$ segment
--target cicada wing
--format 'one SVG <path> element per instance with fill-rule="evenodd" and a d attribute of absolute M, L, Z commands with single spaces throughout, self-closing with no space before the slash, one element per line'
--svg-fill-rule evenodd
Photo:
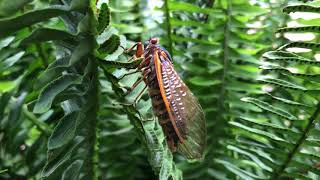
<path fill-rule="evenodd" d="M 183 139 L 183 141 L 180 141 L 177 146 L 177 150 L 182 154 L 188 159 L 202 159 L 205 146 L 206 146 L 206 130 L 205 115 L 197 99 L 181 79 L 174 69 L 172 63 L 164 59 L 166 57 L 160 56 L 161 62 L 161 73 L 163 85 L 164 90 L 166 99 L 170 105 L 170 110 L 173 115 L 174 121 L 176 126 L 179 131 L 180 135 Z"/>

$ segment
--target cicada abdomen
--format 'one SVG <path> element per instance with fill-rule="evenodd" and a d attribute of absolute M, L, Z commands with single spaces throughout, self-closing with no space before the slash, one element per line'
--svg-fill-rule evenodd
<path fill-rule="evenodd" d="M 204 113 L 198 101 L 179 76 L 175 70 L 172 63 L 172 59 L 169 53 L 164 48 L 157 44 L 157 38 L 152 38 L 145 43 L 143 52 L 142 44 L 138 43 L 137 48 L 141 53 L 137 51 L 136 56 L 139 57 L 145 57 L 138 67 L 143 73 L 143 79 L 147 86 L 148 86 L 149 94 L 152 100 L 152 104 L 154 113 L 158 118 L 164 132 L 168 145 L 173 152 L 178 151 L 188 159 L 202 159 L 204 150 L 206 143 L 206 126 Z"/>

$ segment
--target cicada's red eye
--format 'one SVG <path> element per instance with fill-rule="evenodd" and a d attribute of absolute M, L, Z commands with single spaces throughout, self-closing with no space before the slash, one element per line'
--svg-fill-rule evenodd
<path fill-rule="evenodd" d="M 157 44 L 158 40 L 157 38 L 151 38 L 150 41 L 150 43 L 155 44 Z"/>

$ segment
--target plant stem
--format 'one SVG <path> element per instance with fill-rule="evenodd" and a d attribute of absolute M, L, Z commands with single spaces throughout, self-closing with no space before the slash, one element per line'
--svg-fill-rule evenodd
<path fill-rule="evenodd" d="M 171 29 L 170 16 L 169 9 L 168 0 L 164 0 L 164 5 L 166 21 L 167 39 L 168 37 L 168 50 L 171 55 L 172 58 L 173 56 L 173 48 L 172 44 Z"/>
<path fill-rule="evenodd" d="M 90 53 L 89 57 L 86 62 L 87 64 L 85 69 L 88 69 L 87 77 L 89 78 L 89 89 L 86 94 L 86 98 L 87 102 L 83 105 L 82 109 L 85 114 L 85 118 L 83 121 L 84 135 L 86 138 L 83 148 L 87 149 L 86 150 L 86 154 L 84 160 L 83 168 L 85 173 L 83 179 L 90 180 L 97 179 L 96 175 L 97 169 L 96 165 L 98 160 L 98 151 L 96 150 L 97 142 L 97 124 L 99 105 L 99 96 L 98 63 L 98 59 L 94 57 L 94 52 L 96 51 L 95 47 L 96 41 L 96 33 L 94 28 L 92 28 L 88 34 L 86 40 L 90 45 Z M 87 13 L 89 14 L 90 23 L 90 27 L 94 27 L 96 22 L 94 15 L 94 9 L 89 9 Z M 91 8 L 95 6 L 91 4 Z"/>
<path fill-rule="evenodd" d="M 300 147 L 304 142 L 307 137 L 309 132 L 313 127 L 319 115 L 320 111 L 320 103 L 319 101 L 316 107 L 317 107 L 313 114 L 312 115 L 309 119 L 309 120 L 308 124 L 306 128 L 303 132 L 301 136 L 297 142 L 294 147 L 288 155 L 287 158 L 277 171 L 274 173 L 271 179 L 279 179 L 279 177 L 284 171 L 288 166 L 294 156 L 298 151 Z"/>
<path fill-rule="evenodd" d="M 87 104 L 83 107 L 85 110 L 86 116 L 84 122 L 83 121 L 85 129 L 86 127 L 85 133 L 86 131 L 86 141 L 85 145 L 87 149 L 87 154 L 84 163 L 85 174 L 85 178 L 83 179 L 96 179 L 95 176 L 95 166 L 97 159 L 97 151 L 95 150 L 97 137 L 96 136 L 97 129 L 98 103 L 98 96 L 99 92 L 98 87 L 98 66 L 94 58 L 90 58 L 89 61 L 93 62 L 92 63 L 90 71 L 90 77 L 91 79 L 90 88 L 88 91 L 88 100 Z"/>
<path fill-rule="evenodd" d="M 227 76 L 229 60 L 229 41 L 230 35 L 231 17 L 231 8 L 232 8 L 230 0 L 228 0 L 228 6 L 226 10 L 226 22 L 224 28 L 224 37 L 223 46 L 224 51 L 223 56 L 223 63 L 222 61 L 223 67 L 223 71 L 221 79 L 221 88 L 219 98 L 219 111 L 222 115 L 223 113 L 220 112 L 224 112 L 224 104 L 226 92 L 224 91 L 226 91 L 225 87 L 227 83 Z"/>

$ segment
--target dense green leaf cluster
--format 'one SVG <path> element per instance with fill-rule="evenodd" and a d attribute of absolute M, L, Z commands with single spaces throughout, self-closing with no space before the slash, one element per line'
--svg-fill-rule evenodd
<path fill-rule="evenodd" d="M 184 161 L 178 162 L 178 167 L 181 167 L 185 178 L 209 179 L 212 178 L 223 179 L 239 177 L 244 177 L 241 173 L 239 167 L 248 167 L 248 164 L 237 160 L 237 155 L 241 149 L 236 146 L 229 146 L 234 140 L 233 133 L 234 129 L 228 122 L 240 116 L 245 113 L 251 113 L 260 110 L 251 105 L 243 103 L 240 99 L 245 96 L 262 94 L 261 85 L 255 80 L 259 75 L 259 57 L 265 49 L 269 48 L 273 37 L 273 29 L 277 23 L 281 22 L 281 18 L 276 19 L 273 15 L 277 15 L 277 12 L 270 12 L 268 8 L 262 8 L 258 3 L 253 5 L 246 1 L 222 1 L 195 2 L 191 1 L 185 2 L 169 1 L 165 1 L 165 5 L 163 10 L 167 16 L 164 22 L 164 27 L 168 35 L 161 39 L 173 53 L 174 59 L 176 63 L 178 71 L 183 70 L 183 76 L 189 86 L 199 99 L 206 113 L 207 118 L 208 132 L 207 149 L 205 161 L 200 163 L 189 164 Z M 271 3 L 266 5 L 264 1 L 258 2 L 264 4 L 268 7 L 277 5 Z M 261 24 L 260 27 L 253 24 Z"/>
<path fill-rule="evenodd" d="M 58 178 L 67 179 L 84 179 L 97 177 L 110 178 L 130 177 L 134 179 L 154 176 L 154 171 L 162 179 L 174 178 L 181 179 L 181 172 L 174 166 L 172 155 L 166 144 L 161 128 L 155 119 L 142 116 L 133 105 L 126 103 L 125 91 L 115 74 L 115 67 L 135 68 L 139 60 L 132 63 L 114 62 L 121 55 L 126 44 L 124 36 L 117 35 L 117 30 L 110 26 L 110 10 L 107 4 L 102 4 L 98 10 L 92 1 L 74 1 L 66 2 L 53 2 L 40 9 L 33 10 L 8 18 L 1 20 L 0 24 L 6 28 L 1 28 L 1 37 L 24 31 L 26 27 L 33 27 L 18 39 L 12 51 L 4 50 L 4 70 L 12 66 L 26 54 L 23 49 L 36 45 L 37 49 L 29 52 L 44 62 L 41 68 L 41 63 L 27 71 L 15 81 L 6 81 L 1 98 L 2 114 L 9 113 L 2 121 L 3 138 L 1 139 L 3 143 L 12 146 L 10 143 L 15 136 L 15 132 L 26 131 L 37 133 L 30 138 L 27 133 L 12 147 L 5 147 L 3 160 L 5 164 L 0 168 L 4 170 L 3 178 L 12 178 L 16 176 L 54 179 Z M 10 150 L 20 144 L 21 152 L 26 150 L 33 156 L 30 160 L 36 158 L 35 147 L 41 149 L 42 157 L 37 164 L 37 170 L 32 163 L 25 165 L 23 155 L 17 156 L 23 169 L 19 170 L 12 163 Z M 133 143 L 126 138 L 118 141 L 112 138 L 113 123 L 110 119 L 116 111 L 120 124 L 125 124 Z M 119 144 L 119 148 L 125 151 L 129 159 L 133 158 L 131 168 L 128 168 L 127 162 L 112 161 L 112 158 L 125 157 L 115 155 L 122 152 L 117 148 L 116 142 L 122 142 L 132 146 L 133 153 L 128 153 L 128 146 Z M 17 90 L 19 83 L 23 85 L 29 81 L 22 78 L 32 73 L 30 87 Z M 2 40 L 3 47 L 7 47 L 14 40 L 14 36 L 10 36 Z M 140 153 L 140 164 L 144 164 L 144 168 L 140 168 L 141 172 L 132 176 L 132 171 L 139 169 L 139 163 L 135 158 Z M 18 129 L 6 128 L 22 121 L 24 125 Z M 52 24 L 46 22 L 49 18 L 60 17 L 63 23 L 59 20 Z M 120 127 L 114 126 L 119 133 L 115 137 L 121 139 L 123 131 Z M 49 54 L 43 50 L 42 44 L 43 42 L 51 48 Z M 3 71 L 3 78 L 11 78 L 13 73 Z M 147 158 L 151 164 L 153 170 L 147 173 Z M 143 152 L 135 153 L 136 149 L 141 149 L 141 141 L 145 147 Z M 150 103 L 141 109 L 150 110 Z M 118 106 L 110 103 L 114 100 L 118 102 Z M 20 142 L 31 141 L 27 146 Z M 20 116 L 22 108 L 26 116 Z M 30 119 L 29 123 L 24 121 L 26 117 Z M 104 168 L 108 170 L 109 174 L 105 174 Z M 12 69 L 16 71 L 23 71 L 23 69 Z M 47 149 L 47 159 L 44 153 Z M 19 95 L 15 101 L 15 94 Z M 101 132 L 97 132 L 98 128 L 101 128 Z M 110 89 L 113 95 L 109 96 Z M 102 90 L 98 91 L 101 84 Z M 32 72 L 36 68 L 38 68 L 36 72 Z M 139 138 L 140 144 L 136 142 Z"/>
<path fill-rule="evenodd" d="M 237 147 L 240 155 L 240 159 L 246 159 L 252 162 L 252 166 L 257 168 L 251 169 L 242 168 L 243 178 L 252 178 L 261 177 L 273 179 L 291 178 L 298 179 L 318 179 L 320 174 L 318 166 L 319 152 L 319 137 L 318 118 L 320 110 L 318 91 L 319 91 L 317 78 L 319 70 L 315 55 L 317 51 L 317 39 L 307 42 L 292 42 L 284 45 L 273 51 L 266 52 L 262 56 L 261 68 L 264 72 L 259 79 L 267 91 L 261 95 L 242 98 L 242 101 L 247 102 L 259 107 L 259 111 L 249 114 L 245 114 L 230 123 L 240 130 L 235 131 L 237 143 L 232 145 Z M 305 27 L 302 20 L 298 19 L 301 24 L 299 27 L 289 27 L 281 28 L 275 32 L 285 34 L 290 32 L 299 34 L 309 32 L 318 32 L 317 27 L 309 23 Z M 285 7 L 283 11 L 287 13 L 298 12 L 317 12 L 315 4 L 309 5 L 298 5 Z M 302 48 L 307 51 L 297 51 Z"/>
<path fill-rule="evenodd" d="M 8 18 L 0 20 L 1 28 L 1 37 L 10 36 L 3 39 L 3 53 L 8 54 L 2 57 L 7 66 L 1 66 L 9 70 L 1 70 L 1 79 L 18 79 L 6 87 L 1 95 L 2 113 L 9 113 L 9 116 L 1 116 L 1 129 L 2 133 L 1 144 L 3 144 L 1 162 L 1 169 L 6 169 L 1 178 L 33 178 L 64 179 L 93 178 L 95 174 L 95 157 L 96 127 L 98 107 L 98 65 L 94 57 L 97 47 L 96 38 L 97 28 L 96 8 L 92 1 L 75 1 L 66 2 L 53 2 L 38 8 L 31 5 L 23 7 L 31 9 Z M 59 21 L 47 21 L 51 18 L 60 17 L 65 22 Z M 12 140 L 18 137 L 20 138 L 15 144 Z M 108 24 L 104 24 L 100 29 L 106 28 Z M 3 4 L 2 7 L 8 6 L 13 4 Z M 13 104 L 6 108 L 7 103 Z M 23 61 L 23 55 L 28 59 Z M 26 163 L 24 156 L 28 159 Z"/>

